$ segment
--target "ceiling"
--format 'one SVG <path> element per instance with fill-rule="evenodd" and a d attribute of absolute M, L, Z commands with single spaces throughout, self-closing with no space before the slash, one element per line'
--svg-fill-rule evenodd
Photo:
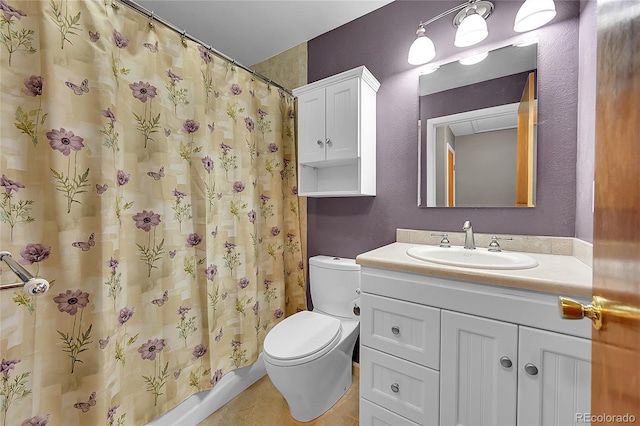
<path fill-rule="evenodd" d="M 381 7 L 393 0 L 234 0 L 133 0 L 138 4 L 203 42 L 245 66 L 252 66 L 281 52 L 338 27 Z"/>

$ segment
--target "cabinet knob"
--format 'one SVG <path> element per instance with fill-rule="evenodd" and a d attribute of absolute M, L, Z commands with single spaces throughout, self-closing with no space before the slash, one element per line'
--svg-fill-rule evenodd
<path fill-rule="evenodd" d="M 322 140 L 318 139 L 317 141 L 317 145 L 320 147 L 323 147 L 324 143 Z"/>
<path fill-rule="evenodd" d="M 400 328 L 397 326 L 393 326 L 391 329 L 392 333 L 395 335 L 399 335 L 400 333 Z"/>
<path fill-rule="evenodd" d="M 327 138 L 325 142 L 327 146 L 331 147 L 333 143 L 330 138 Z"/>
<path fill-rule="evenodd" d="M 399 391 L 399 385 L 397 383 L 393 383 L 391 386 L 391 390 L 395 393 L 398 393 Z"/>
<path fill-rule="evenodd" d="M 500 364 L 505 368 L 511 368 L 513 364 L 509 357 L 504 356 L 500 358 Z"/>
<path fill-rule="evenodd" d="M 533 364 L 529 363 L 524 366 L 524 368 L 525 372 L 530 375 L 532 376 L 536 376 L 538 373 L 538 368 Z"/>

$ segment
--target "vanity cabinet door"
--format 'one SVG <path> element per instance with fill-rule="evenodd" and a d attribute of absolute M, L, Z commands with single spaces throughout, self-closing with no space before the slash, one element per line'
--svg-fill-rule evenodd
<path fill-rule="evenodd" d="M 516 425 L 516 406 L 518 351 L 518 325 L 443 310 L 441 316 L 440 424 L 444 426 L 456 425 L 491 426 L 511 425 Z"/>
<path fill-rule="evenodd" d="M 359 154 L 359 78 L 353 78 L 348 80 L 328 86 L 326 89 L 326 160 L 331 161 L 353 159 L 358 158 Z"/>
<path fill-rule="evenodd" d="M 300 95 L 298 99 L 298 154 L 300 163 L 313 163 L 325 160 L 325 131 L 326 127 L 325 114 L 325 89 L 322 88 Z"/>
<path fill-rule="evenodd" d="M 591 340 L 521 326 L 519 338 L 518 387 L 518 426 L 560 426 L 589 424 L 580 416 L 591 412 Z"/>

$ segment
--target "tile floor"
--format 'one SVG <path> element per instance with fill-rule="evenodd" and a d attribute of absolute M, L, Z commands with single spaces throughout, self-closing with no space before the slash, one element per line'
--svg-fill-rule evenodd
<path fill-rule="evenodd" d="M 328 411 L 321 416 L 307 423 L 301 423 L 291 417 L 286 401 L 275 388 L 267 376 L 265 376 L 203 421 L 199 426 L 291 426 L 295 425 L 324 426 L 358 426 L 359 412 L 359 372 L 355 366 L 352 385 L 345 395 Z"/>

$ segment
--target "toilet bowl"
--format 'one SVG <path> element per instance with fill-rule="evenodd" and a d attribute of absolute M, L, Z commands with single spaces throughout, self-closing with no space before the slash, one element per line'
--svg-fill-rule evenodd
<path fill-rule="evenodd" d="M 353 259 L 344 259 L 325 256 L 317 256 L 310 259 L 310 283 L 314 311 L 302 311 L 287 318 L 275 326 L 265 337 L 263 355 L 267 374 L 274 385 L 287 401 L 292 417 L 300 422 L 307 422 L 321 415 L 334 405 L 350 387 L 352 380 L 352 354 L 359 332 L 359 321 L 354 307 L 358 306 L 359 297 L 360 269 Z"/>

